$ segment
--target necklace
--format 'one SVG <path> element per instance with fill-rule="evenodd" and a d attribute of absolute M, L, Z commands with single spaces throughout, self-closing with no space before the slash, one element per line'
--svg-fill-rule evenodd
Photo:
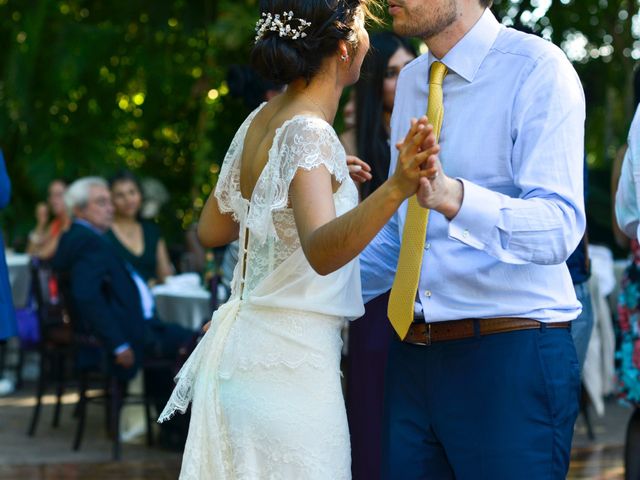
<path fill-rule="evenodd" d="M 326 114 L 323 108 L 307 94 L 303 92 L 300 92 L 302 96 L 304 96 L 307 100 L 318 108 L 327 123 L 330 123 Z"/>

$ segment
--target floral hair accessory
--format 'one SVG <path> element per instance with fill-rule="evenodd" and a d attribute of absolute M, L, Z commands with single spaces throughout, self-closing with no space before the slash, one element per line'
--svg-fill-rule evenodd
<path fill-rule="evenodd" d="M 306 37 L 308 35 L 303 31 L 311 25 L 311 23 L 301 18 L 294 18 L 293 12 L 289 11 L 282 14 L 274 14 L 263 12 L 260 19 L 256 23 L 256 32 L 255 43 L 264 37 L 264 33 L 271 31 L 278 32 L 280 37 L 287 37 L 293 40 Z M 292 28 L 292 22 L 298 22 L 297 28 Z"/>

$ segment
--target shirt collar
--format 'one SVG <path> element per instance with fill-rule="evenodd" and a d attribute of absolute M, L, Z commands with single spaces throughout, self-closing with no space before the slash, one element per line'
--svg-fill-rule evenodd
<path fill-rule="evenodd" d="M 84 219 L 77 218 L 73 220 L 75 224 L 81 225 L 89 229 L 100 236 L 104 234 L 105 233 L 92 224 Z"/>
<path fill-rule="evenodd" d="M 495 41 L 501 29 L 504 28 L 497 20 L 490 10 L 486 9 L 484 13 L 476 23 L 453 47 L 440 61 L 446 65 L 448 69 L 454 72 L 469 82 L 472 82 L 479 68 Z M 430 50 L 429 55 L 429 68 L 434 61 L 438 60 Z"/>

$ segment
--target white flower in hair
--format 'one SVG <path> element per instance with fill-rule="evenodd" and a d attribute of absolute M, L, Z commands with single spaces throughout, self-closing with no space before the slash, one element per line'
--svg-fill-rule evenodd
<path fill-rule="evenodd" d="M 278 32 L 279 37 L 289 38 L 293 40 L 306 37 L 308 35 L 304 32 L 312 23 L 300 18 L 294 18 L 293 10 L 282 14 L 275 14 L 273 15 L 269 12 L 263 12 L 260 19 L 256 23 L 255 32 L 256 30 L 255 43 L 263 38 L 264 34 L 269 31 Z M 292 22 L 297 22 L 297 28 L 292 27 Z"/>

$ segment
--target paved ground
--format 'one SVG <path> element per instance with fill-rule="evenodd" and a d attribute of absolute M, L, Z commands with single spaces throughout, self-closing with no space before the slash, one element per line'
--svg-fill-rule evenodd
<path fill-rule="evenodd" d="M 36 436 L 32 438 L 25 435 L 34 403 L 32 383 L 21 391 L 6 397 L 0 397 L 0 480 L 99 480 L 176 479 L 179 471 L 180 454 L 155 447 L 151 448 L 144 445 L 144 436 L 139 436 L 123 445 L 123 461 L 116 463 L 110 461 L 110 442 L 105 433 L 103 408 L 98 405 L 90 406 L 84 444 L 79 452 L 71 451 L 71 444 L 76 421 L 71 416 L 76 397 L 72 394 L 66 395 L 60 427 L 56 429 L 51 427 L 54 396 L 47 396 Z M 582 417 L 577 421 L 569 479 L 623 480 L 622 456 L 625 426 L 631 411 L 614 401 L 609 401 L 603 418 L 593 418 L 596 441 L 591 441 L 587 438 L 585 425 Z M 136 427 L 130 421 L 127 428 Z"/>
<path fill-rule="evenodd" d="M 622 406 L 617 400 L 613 399 L 606 402 L 605 415 L 601 418 L 596 417 L 594 413 L 590 413 L 595 437 L 593 441 L 589 440 L 583 415 L 578 418 L 573 446 L 571 467 L 568 478 L 573 479 L 610 480 L 624 480 L 623 455 L 623 449 L 626 425 L 632 411 L 629 407 Z"/>
<path fill-rule="evenodd" d="M 106 433 L 104 417 L 104 406 L 97 404 L 88 404 L 87 421 L 83 442 L 79 451 L 72 451 L 71 446 L 76 424 L 72 414 L 77 395 L 69 393 L 62 398 L 64 402 L 59 428 L 52 428 L 54 395 L 44 396 L 44 403 L 35 437 L 28 437 L 26 433 L 35 402 L 33 385 L 28 384 L 26 388 L 12 395 L 0 398 L 0 474 L 0 478 L 10 478 L 3 476 L 3 468 L 12 465 L 48 465 L 72 463 L 92 463 L 111 462 L 111 443 Z M 123 445 L 123 459 L 127 461 L 140 462 L 163 462 L 169 460 L 177 461 L 181 457 L 177 453 L 157 448 L 148 448 L 144 443 L 144 435 L 138 435 Z M 140 417 L 142 413 L 139 406 L 124 407 L 133 411 L 134 416 Z"/>

